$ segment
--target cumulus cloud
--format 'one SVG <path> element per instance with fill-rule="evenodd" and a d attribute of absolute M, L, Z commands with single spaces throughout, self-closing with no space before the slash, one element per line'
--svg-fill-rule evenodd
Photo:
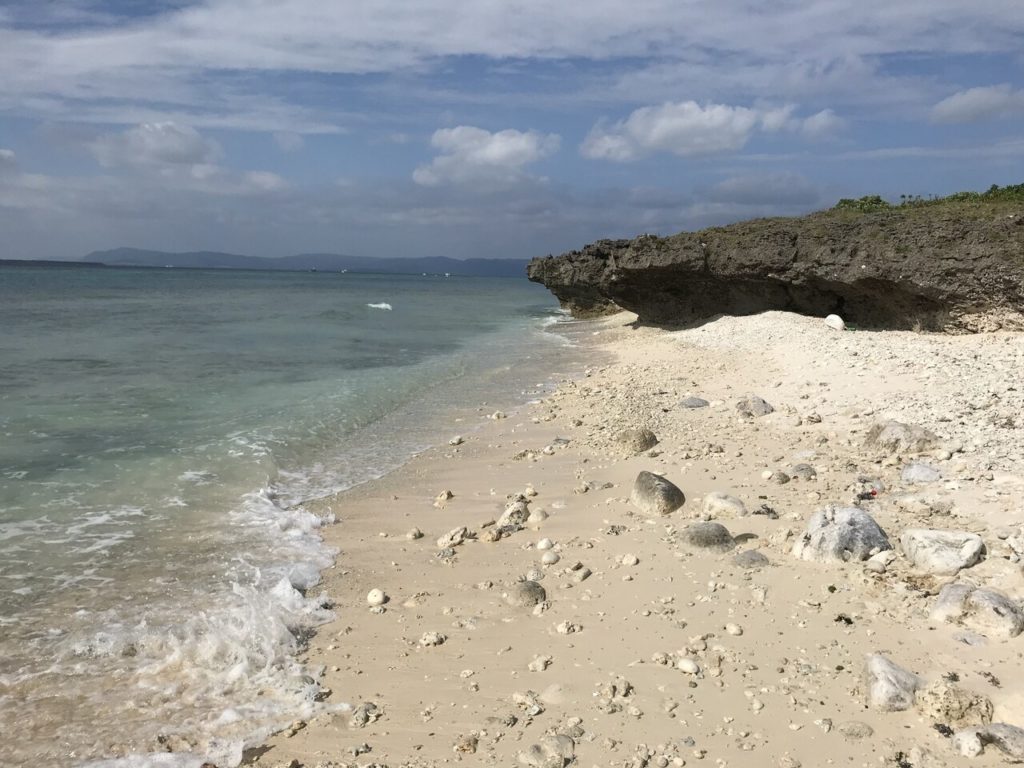
<path fill-rule="evenodd" d="M 972 88 L 954 94 L 935 104 L 931 111 L 931 117 L 934 122 L 961 123 L 1006 117 L 1019 113 L 1024 113 L 1024 89 L 1015 89 L 1008 83 Z"/>
<path fill-rule="evenodd" d="M 98 162 L 106 168 L 128 167 L 193 166 L 214 163 L 222 153 L 218 144 L 212 140 L 202 137 L 194 128 L 170 122 L 141 123 L 121 133 L 103 135 L 94 141 L 90 147 Z"/>
<path fill-rule="evenodd" d="M 639 108 L 625 119 L 613 123 L 599 122 L 590 132 L 581 146 L 581 153 L 588 158 L 627 161 L 658 152 L 668 152 L 682 157 L 714 155 L 742 150 L 756 132 L 798 131 L 808 136 L 819 137 L 836 129 L 842 122 L 831 110 L 825 110 L 805 119 L 794 117 L 795 107 L 789 106 L 772 108 L 734 106 L 723 104 L 702 104 L 689 100 Z"/>
<path fill-rule="evenodd" d="M 424 186 L 434 186 L 445 183 L 510 182 L 525 178 L 524 167 L 551 155 L 560 147 L 560 137 L 556 134 L 544 134 L 534 131 L 503 130 L 493 133 L 477 127 L 463 125 L 452 128 L 439 129 L 432 135 L 431 144 L 439 153 L 429 164 L 418 167 L 413 174 L 413 181 Z"/>

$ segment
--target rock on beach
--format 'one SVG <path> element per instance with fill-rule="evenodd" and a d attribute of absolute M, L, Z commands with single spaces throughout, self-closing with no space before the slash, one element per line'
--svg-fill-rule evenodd
<path fill-rule="evenodd" d="M 978 563 L 985 552 L 985 544 L 979 535 L 968 532 L 922 529 L 907 529 L 900 537 L 900 546 L 910 563 L 919 570 L 938 575 L 953 575 Z"/>
<path fill-rule="evenodd" d="M 880 551 L 892 549 L 886 534 L 868 513 L 857 507 L 839 507 L 829 506 L 813 514 L 803 534 L 795 542 L 792 553 L 800 559 L 815 561 L 863 561 Z"/>
<path fill-rule="evenodd" d="M 641 471 L 635 480 L 631 493 L 630 500 L 642 513 L 650 515 L 667 515 L 682 507 L 685 502 L 685 496 L 681 489 L 665 478 L 646 471 Z"/>

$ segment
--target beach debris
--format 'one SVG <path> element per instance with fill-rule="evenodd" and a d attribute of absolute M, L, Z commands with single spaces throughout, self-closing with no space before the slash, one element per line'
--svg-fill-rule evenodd
<path fill-rule="evenodd" d="M 923 462 L 912 462 L 904 467 L 901 474 L 901 479 L 904 483 L 911 484 L 924 484 L 936 482 L 942 478 L 942 474 L 939 470 Z"/>
<path fill-rule="evenodd" d="M 678 403 L 681 407 L 689 409 L 696 409 L 705 408 L 710 405 L 709 401 L 703 398 L 695 396 L 688 396 Z"/>
<path fill-rule="evenodd" d="M 499 410 L 492 413 L 489 417 L 490 419 L 495 421 L 500 420 L 507 418 L 506 414 L 502 411 Z"/>
<path fill-rule="evenodd" d="M 504 596 L 506 603 L 516 608 L 531 608 L 544 602 L 547 598 L 546 592 L 540 584 L 533 580 L 518 581 L 510 587 Z"/>
<path fill-rule="evenodd" d="M 980 536 L 969 532 L 928 529 L 908 529 L 900 535 L 900 548 L 914 567 L 925 572 L 938 575 L 953 575 L 978 563 L 986 551 L 985 544 Z"/>
<path fill-rule="evenodd" d="M 681 531 L 682 542 L 692 548 L 705 549 L 722 552 L 732 549 L 735 545 L 734 539 L 726 527 L 716 522 L 698 522 L 689 525 Z"/>
<path fill-rule="evenodd" d="M 447 636 L 442 633 L 434 631 L 428 631 L 422 635 L 419 641 L 419 645 L 423 647 L 432 647 L 442 645 L 447 640 Z"/>
<path fill-rule="evenodd" d="M 774 407 L 758 395 L 749 394 L 738 401 L 736 408 L 739 412 L 741 416 L 748 418 L 755 418 L 767 415 L 775 411 Z"/>
<path fill-rule="evenodd" d="M 971 629 L 982 634 L 995 636 L 1005 639 L 1015 637 L 1024 631 L 1024 611 L 1018 603 L 999 591 L 989 588 L 978 588 L 972 585 L 963 583 L 951 583 L 942 588 L 930 614 L 930 620 L 938 622 L 958 622 Z"/>
<path fill-rule="evenodd" d="M 457 546 L 463 544 L 467 539 L 472 537 L 472 535 L 466 526 L 459 526 L 438 538 L 437 545 L 438 549 L 443 549 Z"/>
<path fill-rule="evenodd" d="M 957 732 L 953 736 L 953 744 L 962 756 L 975 757 L 983 753 L 985 746 L 991 744 L 1015 761 L 1024 759 L 1024 729 L 1004 723 L 994 723 L 983 727 L 970 728 Z"/>
<path fill-rule="evenodd" d="M 456 446 L 460 445 L 464 443 L 464 438 L 460 435 L 456 435 L 449 440 L 448 443 L 451 446 Z"/>
<path fill-rule="evenodd" d="M 373 701 L 367 701 L 361 703 L 352 710 L 349 719 L 349 728 L 361 728 L 370 723 L 376 722 L 383 714 L 382 710 Z"/>
<path fill-rule="evenodd" d="M 831 329 L 838 331 L 844 331 L 846 327 L 844 320 L 839 315 L 833 314 L 829 314 L 824 319 L 824 324 Z"/>
<path fill-rule="evenodd" d="M 867 706 L 882 711 L 900 711 L 908 709 L 914 705 L 916 691 L 922 686 L 923 682 L 920 677 L 900 667 L 885 656 L 878 654 L 867 654 L 863 675 L 864 690 Z"/>
<path fill-rule="evenodd" d="M 646 515 L 668 515 L 681 507 L 685 502 L 685 497 L 682 490 L 665 478 L 647 471 L 640 471 L 634 483 L 630 497 L 630 502 Z"/>
<path fill-rule="evenodd" d="M 533 672 L 543 672 L 550 666 L 553 661 L 553 657 L 549 655 L 538 655 L 528 664 L 528 669 Z"/>
<path fill-rule="evenodd" d="M 479 736 L 474 733 L 466 735 L 460 735 L 456 740 L 453 746 L 454 753 L 469 754 L 475 754 L 477 750 L 479 742 Z"/>
<path fill-rule="evenodd" d="M 557 564 L 561 559 L 558 553 L 549 550 L 544 553 L 541 558 L 541 563 L 548 566 Z"/>
<path fill-rule="evenodd" d="M 417 527 L 412 527 L 406 534 L 406 538 L 411 541 L 417 540 L 424 537 L 424 533 Z"/>
<path fill-rule="evenodd" d="M 702 516 L 706 519 L 714 519 L 720 517 L 743 517 L 749 514 L 743 502 L 738 498 L 723 492 L 708 492 L 702 500 Z"/>
<path fill-rule="evenodd" d="M 509 526 L 520 527 L 524 525 L 528 519 L 530 514 L 528 499 L 520 494 L 516 494 L 507 506 L 497 522 L 497 527 L 502 528 Z"/>
<path fill-rule="evenodd" d="M 379 588 L 374 588 L 367 593 L 366 600 L 367 604 L 372 607 L 376 607 L 384 605 L 389 599 L 387 595 Z"/>
<path fill-rule="evenodd" d="M 639 563 L 639 558 L 634 554 L 628 553 L 620 557 L 620 563 L 624 566 L 630 567 L 635 566 Z"/>
<path fill-rule="evenodd" d="M 743 628 L 739 625 L 735 623 L 729 623 L 725 625 L 725 629 L 726 633 L 732 636 L 742 636 L 744 632 Z"/>
<path fill-rule="evenodd" d="M 869 431 L 865 438 L 865 446 L 889 454 L 906 454 L 921 453 L 934 449 L 939 443 L 939 438 L 931 431 L 918 425 L 911 425 L 893 420 L 875 424 Z"/>
<path fill-rule="evenodd" d="M 524 692 L 514 692 L 512 695 L 512 702 L 529 717 L 533 717 L 544 712 L 545 710 L 540 697 L 537 693 L 531 690 Z"/>
<path fill-rule="evenodd" d="M 520 764 L 537 768 L 562 768 L 573 761 L 575 752 L 575 742 L 570 736 L 562 734 L 544 736 L 537 744 L 533 744 L 526 750 L 518 754 L 517 758 Z"/>
<path fill-rule="evenodd" d="M 799 463 L 792 468 L 792 477 L 804 481 L 810 481 L 817 478 L 817 473 L 814 467 L 806 463 Z"/>
<path fill-rule="evenodd" d="M 991 722 L 993 715 L 993 704 L 987 697 L 969 692 L 946 680 L 941 680 L 918 691 L 916 697 L 917 708 L 921 714 L 938 723 L 951 724 L 961 727 L 972 725 L 981 726 Z"/>
<path fill-rule="evenodd" d="M 455 497 L 451 490 L 446 489 L 441 492 L 435 497 L 434 506 L 438 508 L 443 508 L 448 501 Z"/>
<path fill-rule="evenodd" d="M 574 634 L 582 631 L 582 627 L 580 624 L 567 620 L 556 625 L 556 633 L 564 635 Z"/>
<path fill-rule="evenodd" d="M 797 538 L 792 551 L 793 555 L 803 560 L 844 562 L 854 560 L 863 561 L 878 552 L 892 548 L 885 533 L 868 513 L 857 507 L 836 507 L 831 505 L 814 513 L 809 520 L 804 533 Z"/>
<path fill-rule="evenodd" d="M 650 430 L 645 428 L 629 428 L 618 433 L 615 438 L 615 442 L 627 453 L 633 455 L 641 453 L 654 447 L 658 443 L 658 439 L 654 433 Z"/>

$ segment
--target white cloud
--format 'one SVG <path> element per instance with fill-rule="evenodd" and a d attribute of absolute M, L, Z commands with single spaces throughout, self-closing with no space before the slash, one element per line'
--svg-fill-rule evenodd
<path fill-rule="evenodd" d="M 845 98 L 878 101 L 883 90 L 913 93 L 905 81 L 843 77 L 835 62 L 853 62 L 869 68 L 891 56 L 1016 55 L 1024 26 L 1018 0 L 818 0 L 814 3 L 780 0 L 763 14 L 763 0 L 726 0 L 712 5 L 674 0 L 594 0 L 588 3 L 527 0 L 511 3 L 452 0 L 378 0 L 356 13 L 352 3 L 325 3 L 320 0 L 192 0 L 140 17 L 95 14 L 88 24 L 47 24 L 33 13 L 0 27 L 0 109 L 21 115 L 112 114 L 111 122 L 142 122 L 136 113 L 143 102 L 157 113 L 187 116 L 191 124 L 208 126 L 208 118 L 266 130 L 330 130 L 340 112 L 327 98 L 318 106 L 305 99 L 299 105 L 287 78 L 238 76 L 253 72 L 353 74 L 439 72 L 451 57 L 478 56 L 494 61 L 635 61 L 684 73 L 676 76 L 710 84 L 703 90 L 671 88 L 655 76 L 646 89 L 617 91 L 613 98 L 653 103 L 680 93 L 721 100 L 769 99 L 808 103 L 810 92 L 834 102 L 831 85 L 838 84 Z M 577 92 L 578 80 L 565 81 L 566 94 Z M 236 98 L 225 106 L 225 92 Z"/>
<path fill-rule="evenodd" d="M 1015 89 L 1008 83 L 996 85 L 971 88 L 952 95 L 934 105 L 931 112 L 931 119 L 936 122 L 961 123 L 1000 118 L 1024 112 L 1024 89 Z"/>
<path fill-rule="evenodd" d="M 611 124 L 598 124 L 585 139 L 581 149 L 585 157 L 623 161 L 632 160 L 652 152 L 663 151 L 682 156 L 706 155 L 738 150 L 745 145 L 763 117 L 754 109 L 717 104 L 702 106 L 693 101 L 686 101 L 636 109 L 627 119 Z"/>
<path fill-rule="evenodd" d="M 559 135 L 509 129 L 493 133 L 473 126 L 458 126 L 435 131 L 431 139 L 431 145 L 440 152 L 428 165 L 418 167 L 413 174 L 413 181 L 424 186 L 435 186 L 443 183 L 510 182 L 524 178 L 524 167 L 555 153 L 561 144 Z"/>
<path fill-rule="evenodd" d="M 799 131 L 807 136 L 816 138 L 836 130 L 843 122 L 830 110 L 824 110 L 808 118 L 794 117 L 795 107 L 791 105 L 776 108 L 734 106 L 722 104 L 700 104 L 693 100 L 640 108 L 634 111 L 625 119 L 611 124 L 598 122 L 581 145 L 581 153 L 588 158 L 628 161 L 656 152 L 666 152 L 684 157 L 712 155 L 740 151 L 757 132 Z"/>
<path fill-rule="evenodd" d="M 16 155 L 14 151 L 9 149 L 0 148 L 0 172 L 12 170 L 16 167 Z"/>
<path fill-rule="evenodd" d="M 217 143 L 200 135 L 194 128 L 169 122 L 144 123 L 117 134 L 109 134 L 102 136 L 92 143 L 91 150 L 99 163 L 107 168 L 128 167 L 149 167 L 209 164 L 220 157 L 221 149 Z"/>
<path fill-rule="evenodd" d="M 836 134 L 846 127 L 846 121 L 830 109 L 824 109 L 804 119 L 800 124 L 800 133 L 810 139 L 825 139 Z"/>

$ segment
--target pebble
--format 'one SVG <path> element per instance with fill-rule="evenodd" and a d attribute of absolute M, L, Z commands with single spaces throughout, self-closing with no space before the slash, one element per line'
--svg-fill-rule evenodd
<path fill-rule="evenodd" d="M 367 592 L 366 601 L 369 606 L 374 607 L 384 605 L 388 600 L 387 596 L 381 589 L 375 588 Z"/>
<path fill-rule="evenodd" d="M 425 647 L 429 647 L 438 646 L 444 643 L 447 639 L 446 635 L 442 634 L 442 633 L 430 631 L 423 634 L 419 641 L 420 646 Z"/>

